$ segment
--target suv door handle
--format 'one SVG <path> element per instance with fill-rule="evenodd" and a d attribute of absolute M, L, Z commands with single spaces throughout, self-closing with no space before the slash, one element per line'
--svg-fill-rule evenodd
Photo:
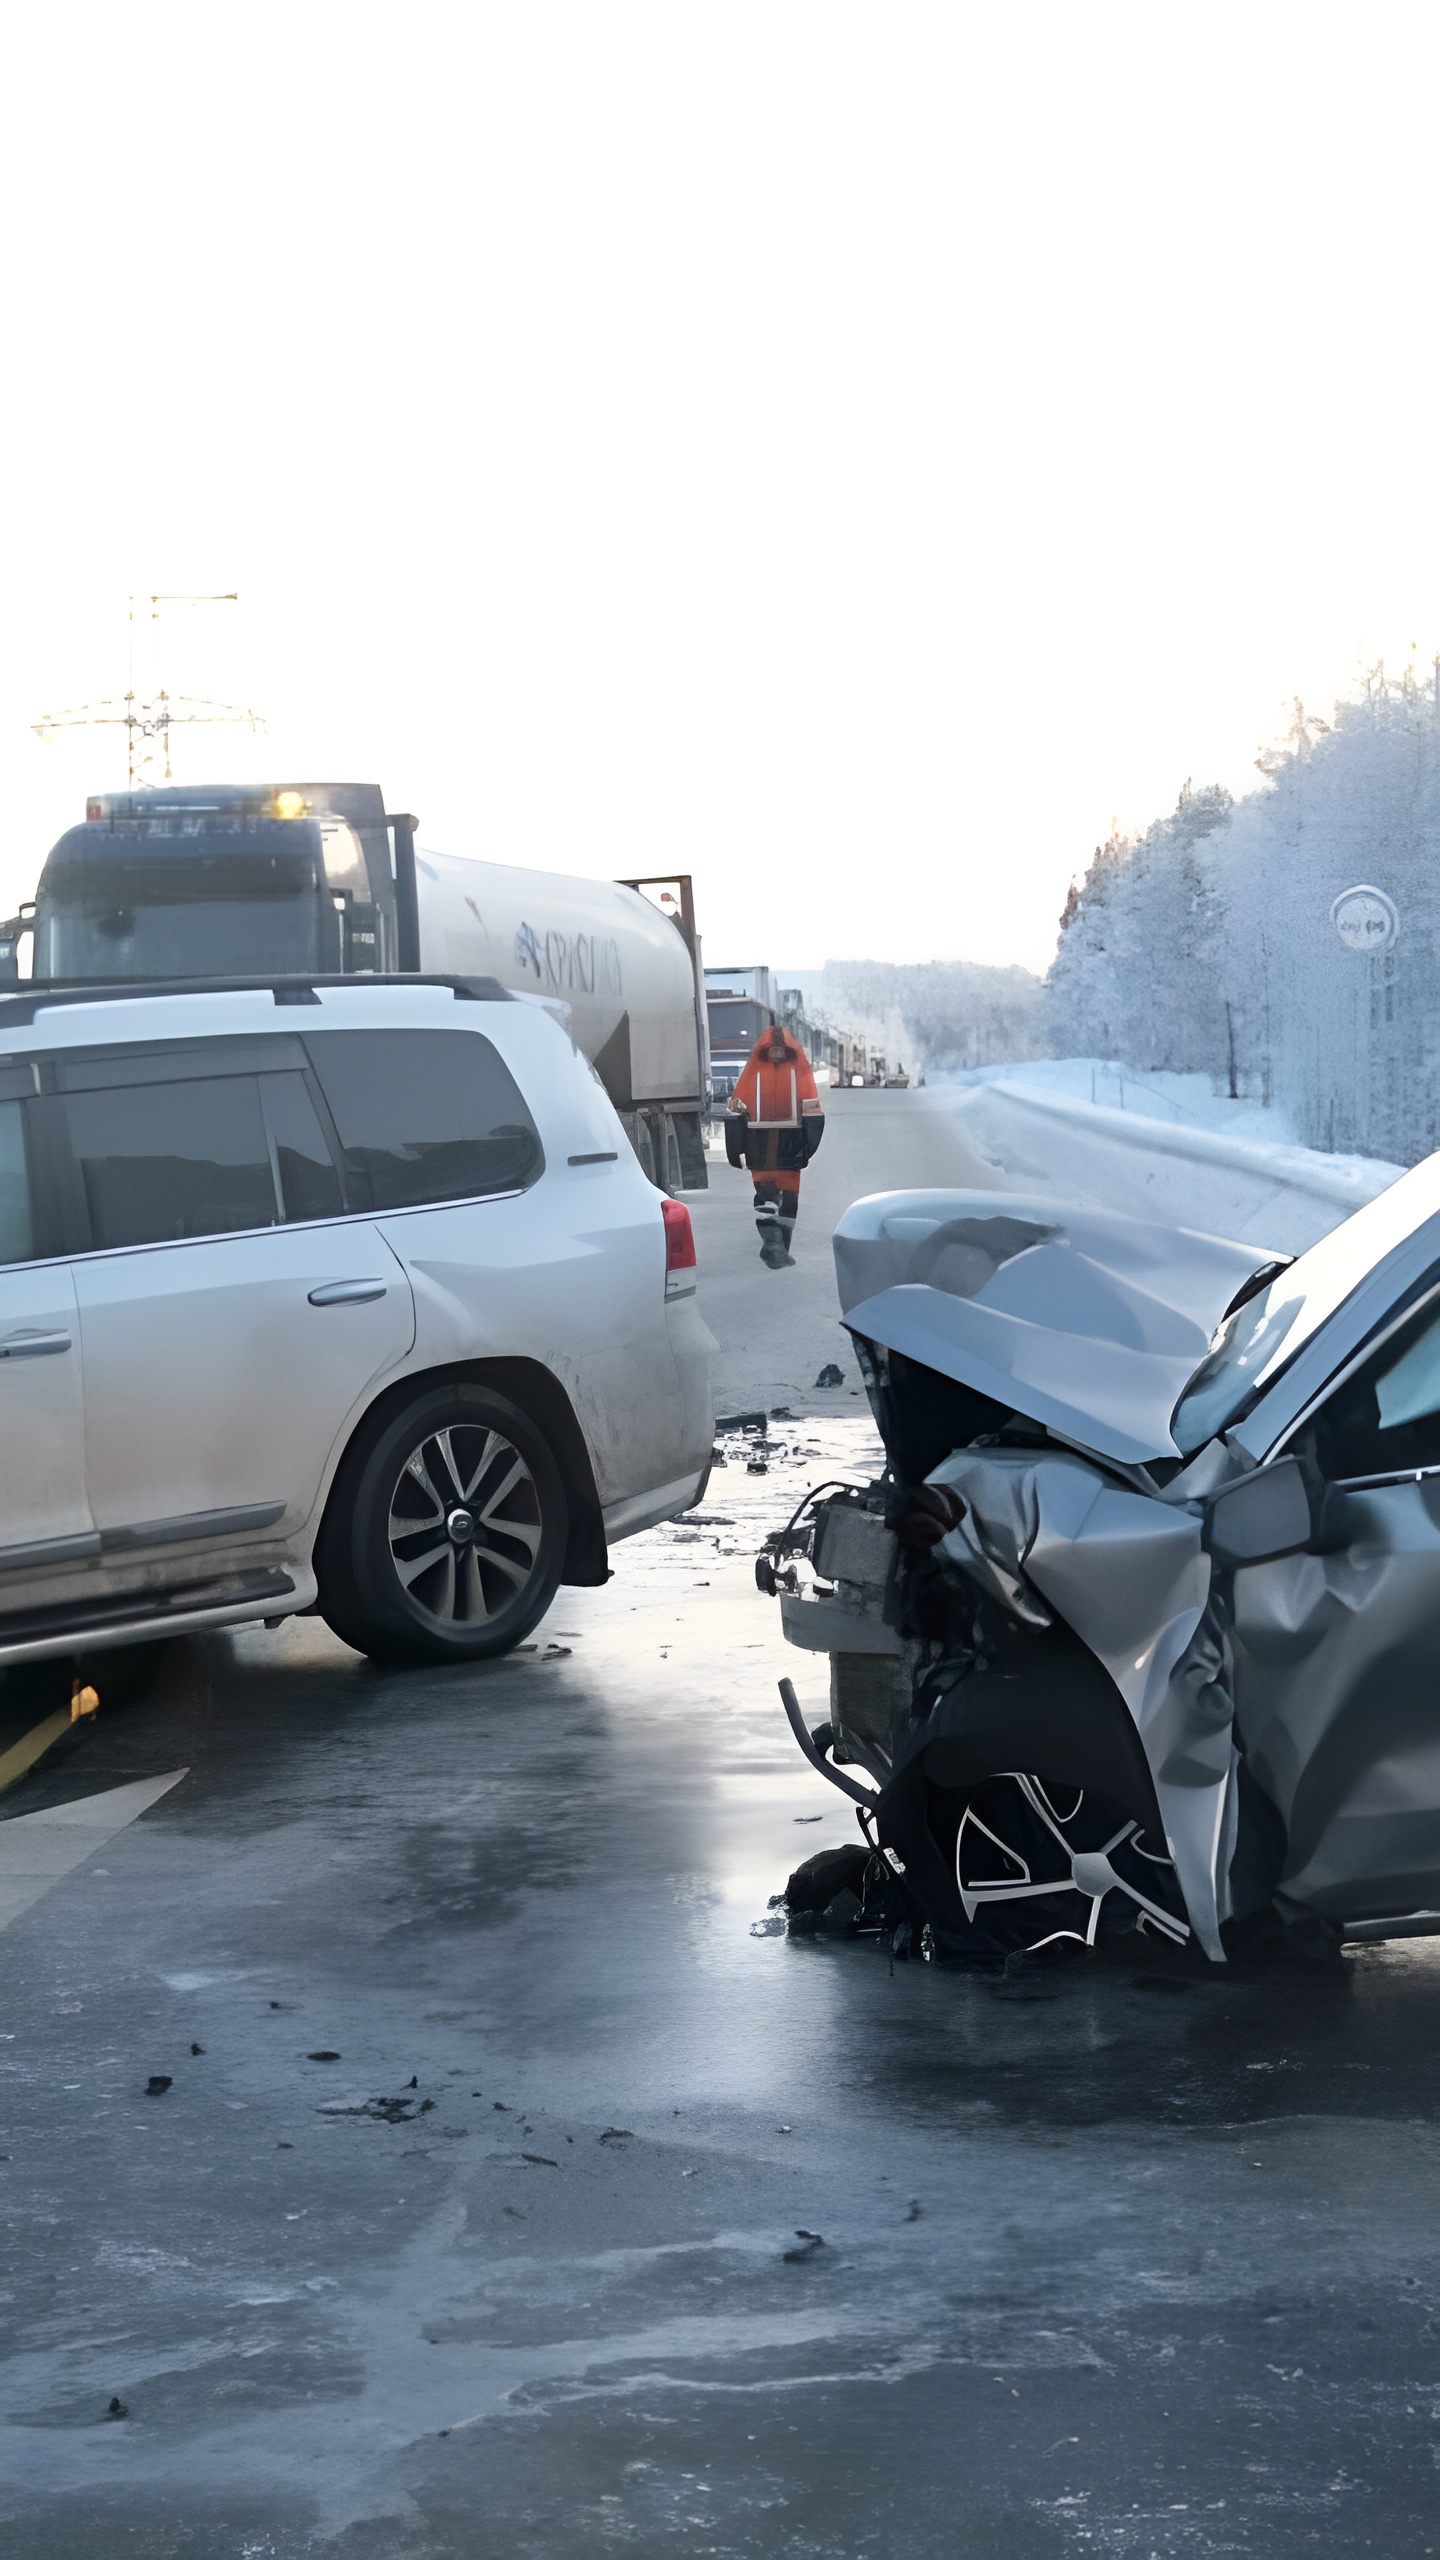
<path fill-rule="evenodd" d="M 0 1358 L 18 1358 L 35 1357 L 68 1352 L 72 1346 L 72 1336 L 65 1331 L 47 1332 L 18 1332 L 0 1339 Z"/>
<path fill-rule="evenodd" d="M 357 1279 L 336 1281 L 318 1286 L 308 1293 L 308 1303 L 318 1307 L 373 1301 L 386 1294 L 388 1283 L 381 1279 Z"/>

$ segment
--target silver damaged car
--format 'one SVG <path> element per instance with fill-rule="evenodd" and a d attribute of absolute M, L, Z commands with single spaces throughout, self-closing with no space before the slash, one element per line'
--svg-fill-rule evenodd
<path fill-rule="evenodd" d="M 882 1481 L 823 1494 L 766 1542 L 756 1579 L 778 1596 L 788 1641 L 830 1659 L 830 1721 L 807 1730 L 791 1682 L 780 1684 L 792 1727 L 809 1760 L 857 1801 L 868 1848 L 843 1853 L 846 1884 L 867 1917 L 953 1957 L 1149 1941 L 1219 1964 L 1276 1940 L 1322 1958 L 1345 1940 L 1440 1932 L 1440 1155 L 1434 1155 L 1296 1260 L 1197 1233 L 1014 1194 L 938 1192 L 880 1194 L 852 1206 L 834 1237 L 839 1294 L 889 1462 Z"/>

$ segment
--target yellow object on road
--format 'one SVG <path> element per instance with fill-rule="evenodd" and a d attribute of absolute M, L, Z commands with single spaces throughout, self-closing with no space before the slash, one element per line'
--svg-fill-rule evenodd
<path fill-rule="evenodd" d="M 71 1725 L 74 1714 L 73 1706 L 60 1709 L 29 1732 L 0 1756 L 0 1793 L 10 1787 L 26 1774 Z"/>
<path fill-rule="evenodd" d="M 73 1682 L 70 1704 L 55 1711 L 0 1755 L 0 1793 L 25 1776 L 75 1722 L 96 1715 L 99 1705 L 99 1693 L 94 1687 L 77 1680 Z"/>

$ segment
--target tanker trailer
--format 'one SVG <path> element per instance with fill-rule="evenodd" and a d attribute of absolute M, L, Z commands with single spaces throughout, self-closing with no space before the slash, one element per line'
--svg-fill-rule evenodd
<path fill-rule="evenodd" d="M 515 867 L 417 850 L 415 859 L 421 966 L 443 972 L 489 974 L 510 987 L 567 1003 L 572 1035 L 603 1081 L 647 1172 L 667 1190 L 706 1186 L 703 1120 L 709 1054 L 688 877 L 666 880 L 679 910 L 673 921 L 634 885 Z"/>
<path fill-rule="evenodd" d="M 710 1071 L 699 952 L 688 876 L 645 882 L 665 899 L 668 913 L 634 882 L 610 882 L 416 850 L 414 817 L 387 811 L 378 785 L 308 783 L 264 786 L 175 785 L 91 796 L 84 824 L 68 829 L 48 854 L 33 902 L 0 930 L 0 983 L 17 981 L 25 939 L 33 936 L 32 975 L 39 982 L 104 983 L 285 974 L 427 973 L 484 976 L 565 1007 L 572 1036 L 605 1085 L 647 1173 L 666 1190 L 706 1186 L 703 1126 Z"/>

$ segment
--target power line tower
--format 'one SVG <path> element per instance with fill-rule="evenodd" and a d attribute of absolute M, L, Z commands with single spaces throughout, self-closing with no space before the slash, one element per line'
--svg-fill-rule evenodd
<path fill-rule="evenodd" d="M 238 601 L 238 592 L 222 594 L 155 594 L 129 597 L 128 681 L 125 696 L 45 714 L 32 728 L 43 741 L 61 728 L 121 725 L 127 732 L 127 786 L 134 789 L 158 780 L 172 780 L 171 731 L 178 725 L 244 725 L 254 733 L 264 728 L 264 719 L 253 710 L 187 696 L 172 696 L 160 686 L 146 699 L 135 691 L 135 631 L 137 602 L 142 606 L 142 619 L 158 623 L 161 606 L 185 606 Z"/>

